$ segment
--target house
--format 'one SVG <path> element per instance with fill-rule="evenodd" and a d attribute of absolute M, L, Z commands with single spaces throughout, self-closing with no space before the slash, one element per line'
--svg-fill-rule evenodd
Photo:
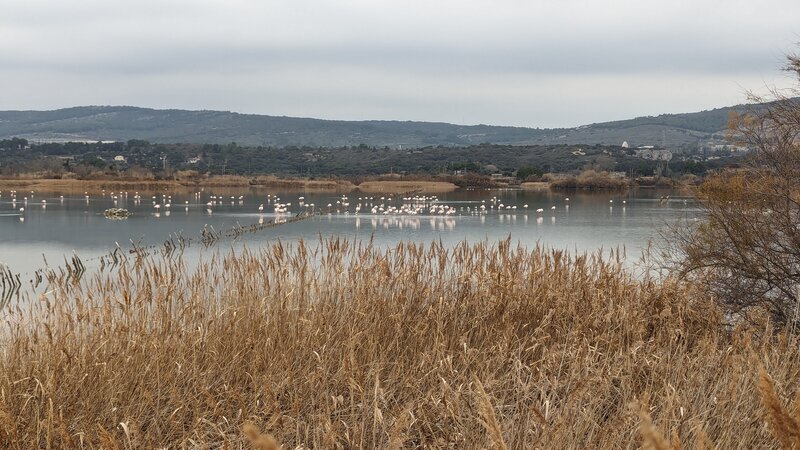
<path fill-rule="evenodd" d="M 671 151 L 664 149 L 656 149 L 652 146 L 641 146 L 643 147 L 638 147 L 635 151 L 636 156 L 640 158 L 645 159 L 657 161 L 669 161 L 674 157 Z"/>
<path fill-rule="evenodd" d="M 123 163 L 127 162 L 127 158 L 122 155 L 118 155 L 114 157 L 114 162 L 119 163 Z"/>

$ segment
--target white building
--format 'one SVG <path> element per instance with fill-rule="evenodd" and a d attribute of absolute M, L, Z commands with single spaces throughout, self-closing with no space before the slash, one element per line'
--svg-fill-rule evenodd
<path fill-rule="evenodd" d="M 674 157 L 671 151 L 664 149 L 655 149 L 649 146 L 647 147 L 640 147 L 636 149 L 636 156 L 643 159 L 653 160 L 660 161 L 669 161 Z"/>

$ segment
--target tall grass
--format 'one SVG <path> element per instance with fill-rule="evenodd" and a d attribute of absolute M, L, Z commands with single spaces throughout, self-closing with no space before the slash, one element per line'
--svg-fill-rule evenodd
<path fill-rule="evenodd" d="M 766 448 L 794 440 L 773 438 L 773 430 L 797 425 L 784 417 L 781 393 L 796 391 L 800 366 L 795 337 L 722 328 L 723 319 L 711 302 L 670 281 L 631 278 L 618 260 L 514 247 L 509 243 L 444 246 L 403 243 L 387 250 L 334 238 L 214 256 L 190 265 L 179 258 L 147 258 L 87 276 L 79 282 L 56 278 L 38 300 L 6 310 L 0 350 L 0 448 L 313 448 L 636 448 L 642 445 Z M 778 424 L 760 405 L 759 386 L 782 416 Z M 759 378 L 758 366 L 770 374 Z"/>

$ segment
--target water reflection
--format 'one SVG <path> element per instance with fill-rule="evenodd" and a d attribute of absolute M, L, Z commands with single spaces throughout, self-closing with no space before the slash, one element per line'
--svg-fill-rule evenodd
<path fill-rule="evenodd" d="M 644 247 L 656 228 L 683 215 L 691 218 L 700 214 L 693 201 L 670 192 L 648 190 L 598 194 L 508 190 L 468 190 L 436 195 L 390 195 L 386 194 L 295 192 L 260 189 L 239 190 L 222 188 L 169 192 L 60 192 L 0 191 L 0 261 L 21 272 L 40 268 L 44 257 L 56 262 L 75 252 L 84 257 L 108 252 L 119 244 L 124 246 L 133 240 L 143 245 L 160 243 L 173 235 L 197 236 L 205 225 L 221 230 L 239 225 L 279 223 L 299 213 L 322 214 L 311 219 L 265 230 L 241 238 L 231 245 L 247 244 L 258 246 L 275 239 L 315 239 L 320 235 L 336 235 L 356 239 L 372 239 L 379 245 L 389 245 L 400 240 L 427 242 L 436 239 L 449 246 L 461 241 L 499 240 L 510 236 L 525 246 L 539 242 L 553 247 L 579 251 L 626 246 L 630 251 Z M 111 221 L 104 218 L 102 212 L 111 207 L 127 208 L 132 214 L 126 221 Z"/>

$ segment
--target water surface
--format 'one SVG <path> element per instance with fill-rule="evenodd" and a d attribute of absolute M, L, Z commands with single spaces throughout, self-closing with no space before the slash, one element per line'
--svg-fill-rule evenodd
<path fill-rule="evenodd" d="M 438 199 L 426 201 L 422 215 L 384 213 L 386 209 L 413 202 L 396 195 L 349 193 L 346 199 L 341 194 L 279 191 L 272 189 L 205 189 L 200 192 L 140 192 L 138 200 L 134 191 L 85 194 L 81 192 L 35 192 L 18 190 L 15 200 L 7 189 L 0 196 L 0 261 L 16 273 L 30 273 L 48 264 L 56 267 L 75 254 L 88 261 L 117 248 L 130 249 L 132 241 L 141 246 L 157 244 L 180 234 L 188 238 L 197 238 L 205 226 L 219 230 L 282 219 L 306 210 L 322 214 L 306 220 L 242 235 L 239 239 L 222 241 L 215 247 L 246 245 L 251 248 L 265 245 L 279 239 L 289 240 L 335 236 L 351 239 L 373 239 L 377 245 L 390 245 L 402 240 L 425 242 L 440 240 L 448 247 L 462 241 L 496 241 L 510 237 L 515 242 L 529 246 L 539 243 L 554 248 L 581 252 L 622 247 L 634 259 L 664 225 L 681 217 L 698 217 L 700 212 L 693 200 L 665 191 L 640 189 L 622 193 L 590 193 L 511 190 L 461 190 L 437 195 Z M 109 220 L 101 213 L 111 207 L 127 208 L 132 214 L 127 220 Z M 273 207 L 275 203 L 291 203 L 286 214 L 276 214 Z M 372 214 L 372 208 L 381 206 L 385 209 Z M 358 214 L 354 211 L 358 204 L 362 205 Z"/>

